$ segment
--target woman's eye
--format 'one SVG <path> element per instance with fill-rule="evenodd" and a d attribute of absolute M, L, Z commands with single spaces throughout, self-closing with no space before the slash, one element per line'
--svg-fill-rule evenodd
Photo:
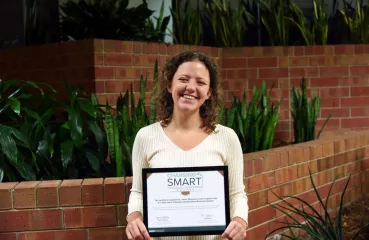
<path fill-rule="evenodd" d="M 180 78 L 179 80 L 183 82 L 188 80 L 184 78 Z"/>

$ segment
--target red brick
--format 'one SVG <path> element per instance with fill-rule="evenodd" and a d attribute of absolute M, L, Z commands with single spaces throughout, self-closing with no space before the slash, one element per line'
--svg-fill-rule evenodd
<path fill-rule="evenodd" d="M 322 145 L 318 143 L 312 146 L 310 146 L 310 155 L 311 159 L 316 159 L 322 157 Z"/>
<path fill-rule="evenodd" d="M 57 207 L 58 205 L 58 188 L 61 183 L 61 180 L 55 180 L 53 181 L 42 181 L 37 187 L 37 207 Z"/>
<path fill-rule="evenodd" d="M 257 192 L 249 194 L 248 195 L 248 200 L 249 210 L 251 210 L 267 205 L 268 201 L 268 191 L 271 191 L 269 190 L 266 190 Z M 246 188 L 246 192 L 248 191 Z"/>
<path fill-rule="evenodd" d="M 322 158 L 317 160 L 317 168 L 319 172 L 322 171 L 323 171 L 333 168 L 335 165 L 334 156 L 329 156 L 331 157 Z"/>
<path fill-rule="evenodd" d="M 351 55 L 355 54 L 355 45 L 336 45 L 335 47 L 334 45 L 335 54 L 338 55 Z"/>
<path fill-rule="evenodd" d="M 265 189 L 275 184 L 275 173 L 273 172 L 267 172 L 269 173 L 265 173 L 253 176 L 246 179 L 246 189 L 248 189 L 247 191 L 250 193 L 264 189 Z"/>
<path fill-rule="evenodd" d="M 115 40 L 111 40 L 105 39 L 104 42 L 104 51 L 107 52 L 123 52 L 124 50 L 123 42 L 121 41 Z"/>
<path fill-rule="evenodd" d="M 93 178 L 91 179 L 85 179 L 82 183 L 82 205 L 96 205 L 103 204 L 104 200 L 103 193 L 103 178 Z"/>
<path fill-rule="evenodd" d="M 266 78 L 273 78 L 288 77 L 289 73 L 288 72 L 288 68 L 271 68 L 269 69 L 265 68 L 261 68 L 263 69 L 258 69 L 259 73 L 259 78 L 263 79 Z"/>
<path fill-rule="evenodd" d="M 334 155 L 334 143 L 332 142 L 326 142 L 322 144 L 322 157 Z"/>
<path fill-rule="evenodd" d="M 107 204 L 113 204 L 124 203 L 125 201 L 125 183 L 124 178 L 106 178 L 104 182 L 104 203 Z"/>
<path fill-rule="evenodd" d="M 335 56 L 313 56 L 309 58 L 309 62 L 310 66 L 336 66 L 337 64 L 337 57 Z"/>
<path fill-rule="evenodd" d="M 17 240 L 17 234 L 15 233 L 0 233 L 0 239 L 3 240 Z M 19 240 L 21 240 L 20 238 Z"/>
<path fill-rule="evenodd" d="M 309 58 L 307 57 L 302 57 L 298 56 L 300 57 L 289 57 L 289 66 L 292 67 L 305 67 L 309 66 Z"/>
<path fill-rule="evenodd" d="M 268 192 L 268 203 L 272 203 L 280 199 L 278 198 L 281 197 L 283 198 L 287 196 L 291 195 L 292 191 L 292 183 L 288 183 L 286 184 L 281 185 L 271 188 Z"/>
<path fill-rule="evenodd" d="M 350 108 L 352 118 L 353 117 L 361 117 L 368 116 L 369 114 L 369 108 L 361 107 L 363 108 Z"/>
<path fill-rule="evenodd" d="M 252 211 L 249 213 L 249 226 L 255 226 L 268 221 L 272 219 L 276 216 L 276 209 L 271 206 L 268 206 Z"/>
<path fill-rule="evenodd" d="M 97 65 L 94 69 L 95 72 L 94 73 L 96 79 L 109 79 L 114 78 L 114 68 L 112 67 L 98 67 Z"/>
<path fill-rule="evenodd" d="M 125 41 L 124 43 L 123 41 L 124 52 L 127 53 L 133 53 L 133 42 L 131 41 Z"/>
<path fill-rule="evenodd" d="M 125 202 L 128 202 L 129 197 L 131 188 L 132 188 L 132 177 L 126 177 L 125 180 L 126 185 L 125 189 L 126 191 L 125 198 L 126 196 Z"/>
<path fill-rule="evenodd" d="M 111 81 L 106 81 L 105 85 L 106 87 L 106 93 L 118 93 L 125 92 L 128 90 L 130 90 L 130 88 L 133 83 L 131 80 L 115 80 Z"/>
<path fill-rule="evenodd" d="M 132 63 L 136 66 L 148 66 L 153 67 L 155 63 L 155 62 L 158 58 L 158 56 L 150 55 L 134 55 L 134 63 Z"/>
<path fill-rule="evenodd" d="M 81 186 L 82 182 L 81 178 L 76 180 L 64 180 L 60 186 L 59 189 L 59 202 L 60 206 L 76 206 L 81 205 Z"/>
<path fill-rule="evenodd" d="M 369 73 L 369 67 L 367 66 L 350 66 L 350 76 L 367 76 Z"/>
<path fill-rule="evenodd" d="M 330 109 L 321 109 L 321 118 L 325 118 L 326 119 L 330 114 L 331 116 L 331 118 L 338 118 L 349 117 L 350 115 L 350 109 L 346 108 L 332 108 Z"/>
<path fill-rule="evenodd" d="M 142 43 L 140 42 L 133 42 L 133 52 L 136 53 L 142 53 Z"/>
<path fill-rule="evenodd" d="M 221 64 L 222 68 L 245 68 L 247 66 L 247 62 L 246 58 L 226 58 L 228 59 L 223 59 L 221 60 Z"/>
<path fill-rule="evenodd" d="M 339 85 L 340 79 L 338 78 L 310 78 L 310 86 L 314 87 L 317 86 L 333 86 L 338 87 Z M 348 89 L 347 87 L 346 89 Z M 320 90 L 322 90 L 321 88 Z"/>
<path fill-rule="evenodd" d="M 320 76 L 323 77 L 338 77 L 349 76 L 349 69 L 348 67 L 340 66 L 337 66 L 333 67 L 321 67 L 319 68 Z"/>
<path fill-rule="evenodd" d="M 279 169 L 275 171 L 275 178 L 277 186 L 279 184 L 280 184 L 294 180 L 297 178 L 297 167 L 295 166 L 290 166 L 288 167 Z"/>
<path fill-rule="evenodd" d="M 300 193 L 304 192 L 310 189 L 311 189 L 312 185 L 311 182 L 310 177 L 306 177 L 305 178 L 301 178 L 296 180 L 291 183 L 292 187 L 291 192 L 292 190 L 291 195 L 296 195 Z M 309 172 L 307 170 L 307 176 L 309 175 Z"/>
<path fill-rule="evenodd" d="M 43 230 L 60 229 L 62 226 L 62 215 L 60 209 L 49 209 L 47 210 L 28 210 L 12 211 L 8 211 L 0 212 L 0 232 L 24 231 L 35 230 Z"/>
<path fill-rule="evenodd" d="M 13 198 L 12 196 L 13 190 L 16 186 L 19 183 L 15 182 L 9 182 L 5 183 L 0 183 L 0 210 L 7 209 L 11 209 L 13 206 Z"/>
<path fill-rule="evenodd" d="M 337 64 L 340 65 L 363 65 L 367 64 L 369 60 L 369 56 L 367 55 L 340 55 L 342 56 L 337 56 Z"/>
<path fill-rule="evenodd" d="M 35 181 L 23 181 L 25 182 L 21 182 L 15 187 L 14 192 L 14 208 L 35 208 L 36 206 L 36 192 L 35 187 L 41 182 Z"/>
<path fill-rule="evenodd" d="M 248 177 L 254 175 L 254 166 L 253 159 L 244 159 L 244 174 L 243 172 L 244 177 Z"/>
<path fill-rule="evenodd" d="M 268 232 L 268 224 L 263 224 L 263 225 L 255 227 L 256 228 L 248 229 L 247 232 L 247 239 L 256 239 L 254 240 L 260 239 L 264 239 Z M 251 227 L 250 223 L 249 226 Z"/>
<path fill-rule="evenodd" d="M 94 56 L 94 65 L 104 65 L 104 54 L 102 53 L 95 53 Z"/>
<path fill-rule="evenodd" d="M 258 174 L 262 173 L 263 169 L 263 159 L 259 158 L 255 158 L 254 161 L 254 174 Z"/>
<path fill-rule="evenodd" d="M 103 206 L 101 207 L 94 207 L 72 208 L 68 208 L 64 209 L 64 228 L 79 228 L 94 227 L 98 227 L 117 226 L 117 215 L 115 206 Z"/>
<path fill-rule="evenodd" d="M 268 154 L 264 154 L 262 155 L 263 159 L 263 170 L 264 172 L 279 168 L 280 166 L 280 155 L 275 153 L 272 153 Z"/>
<path fill-rule="evenodd" d="M 289 76 L 291 77 L 295 77 L 300 78 L 299 81 L 300 82 L 302 77 L 318 77 L 319 75 L 319 71 L 318 67 L 306 67 L 302 68 L 298 67 L 299 68 L 289 68 Z"/>
<path fill-rule="evenodd" d="M 124 54 L 109 53 L 105 53 L 104 58 L 105 65 L 120 66 L 132 66 L 133 62 L 133 57 L 132 55 Z"/>
<path fill-rule="evenodd" d="M 305 46 L 305 55 L 333 55 L 335 50 L 333 46 Z"/>
<path fill-rule="evenodd" d="M 247 67 L 252 68 L 258 68 L 267 67 L 265 68 L 273 67 L 277 67 L 278 65 L 278 61 L 277 57 L 264 57 L 262 58 L 248 58 L 247 61 Z"/>
<path fill-rule="evenodd" d="M 114 228 L 97 228 L 89 229 L 89 240 L 98 240 L 107 239 L 111 240 L 115 239 L 126 240 L 128 239 L 125 233 L 125 228 L 123 227 L 116 227 Z"/>
<path fill-rule="evenodd" d="M 74 240 L 79 240 L 86 239 L 87 235 L 86 231 L 84 230 L 67 230 L 65 231 L 57 231 L 37 232 L 27 232 L 19 233 L 19 237 L 18 240 L 69 240 L 67 239 Z"/>
<path fill-rule="evenodd" d="M 347 128 L 364 127 L 369 127 L 369 118 L 352 118 L 348 119 L 341 119 L 341 127 L 343 128 Z"/>
<path fill-rule="evenodd" d="M 127 221 L 126 219 L 128 212 L 128 206 L 126 205 L 119 205 L 118 207 L 117 205 L 118 215 L 118 224 L 121 226 L 125 226 L 127 225 Z"/>

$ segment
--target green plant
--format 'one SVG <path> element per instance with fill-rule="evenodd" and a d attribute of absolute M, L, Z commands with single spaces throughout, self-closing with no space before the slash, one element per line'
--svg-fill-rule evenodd
<path fill-rule="evenodd" d="M 146 33 L 146 38 L 156 42 L 164 42 L 167 28 L 168 24 L 170 20 L 170 16 L 168 16 L 164 17 L 164 0 L 163 0 L 161 6 L 159 16 L 158 18 L 154 17 L 156 20 L 156 25 L 153 20 L 149 18 L 147 22 Z"/>
<path fill-rule="evenodd" d="M 267 234 L 266 238 L 281 230 L 289 230 L 291 234 L 289 235 L 283 233 L 279 234 L 288 239 L 301 239 L 297 236 L 296 236 L 293 230 L 301 230 L 314 240 L 343 240 L 344 238 L 342 223 L 342 209 L 344 202 L 344 196 L 351 177 L 351 174 L 349 176 L 340 198 L 339 208 L 335 220 L 330 216 L 328 202 L 329 204 L 330 194 L 334 185 L 336 180 L 334 180 L 328 192 L 327 197 L 324 202 L 322 197 L 314 183 L 310 170 L 309 168 L 310 179 L 321 210 L 321 212 L 307 202 L 303 199 L 295 196 L 288 196 L 282 197 L 278 196 L 271 190 L 272 192 L 282 203 L 272 205 L 272 206 L 286 215 L 286 221 L 282 222 L 284 225 L 273 230 Z M 369 222 L 359 229 L 352 239 L 353 240 L 357 238 L 361 232 L 363 232 L 365 228 L 369 226 Z M 287 198 L 297 200 L 297 202 L 301 204 L 301 209 L 297 208 L 287 200 Z M 304 219 L 300 222 L 298 218 Z"/>
<path fill-rule="evenodd" d="M 107 146 L 100 110 L 97 106 L 96 96 L 91 95 L 91 99 L 85 98 L 83 93 L 80 89 L 67 86 L 68 102 L 56 101 L 52 94 L 46 94 L 40 86 L 46 84 L 24 81 L 10 80 L 4 83 L 0 81 L 1 117 L 3 121 L 0 125 L 0 168 L 5 180 L 10 181 L 53 179 L 80 178 L 104 176 L 109 174 L 109 166 L 105 161 L 107 154 Z M 42 94 L 29 94 L 29 86 L 36 88 Z M 55 90 L 51 88 L 51 92 L 55 94 Z"/>
<path fill-rule="evenodd" d="M 350 43 L 363 44 L 369 43 L 369 8 L 363 4 L 363 0 L 357 0 L 355 9 L 352 9 L 350 3 L 344 1 L 344 9 L 339 11 L 342 15 L 344 22 L 348 28 L 350 33 L 349 38 L 350 36 Z"/>
<path fill-rule="evenodd" d="M 150 40 L 145 31 L 149 17 L 155 12 L 149 9 L 145 0 L 137 7 L 128 8 L 129 0 L 98 0 L 93 1 L 87 0 L 68 0 L 65 4 L 60 6 L 62 11 L 61 18 L 61 28 L 63 33 L 75 40 L 90 38 L 112 39 L 121 40 L 140 40 L 138 41 Z"/>
<path fill-rule="evenodd" d="M 127 90 L 124 96 L 120 95 L 117 100 L 116 109 L 107 108 L 105 113 L 106 129 L 106 133 L 107 133 L 111 159 L 117 164 L 116 169 L 116 176 L 132 176 L 132 158 L 131 156 L 133 144 L 138 131 L 142 128 L 156 121 L 156 102 L 155 98 L 151 100 L 149 116 L 146 112 L 146 94 L 147 78 L 145 79 L 141 74 L 140 81 L 140 97 L 138 98 L 137 105 L 134 96 L 132 84 L 130 90 Z M 151 94 L 154 97 L 156 93 L 156 86 L 158 78 L 158 63 L 156 60 L 154 68 L 153 86 Z M 115 117 L 111 114 L 109 110 L 113 110 L 115 113 Z"/>
<path fill-rule="evenodd" d="M 265 81 L 263 81 L 261 88 L 254 87 L 251 101 L 247 104 L 246 99 L 246 95 L 244 92 L 242 101 L 237 99 L 235 96 L 232 96 L 232 106 L 228 109 L 222 108 L 220 114 L 220 122 L 225 125 L 234 129 L 240 140 L 243 152 L 244 153 L 254 152 L 271 148 L 274 138 L 275 128 L 279 118 L 279 107 L 283 99 L 282 97 L 276 105 L 272 104 L 268 95 Z"/>
<path fill-rule="evenodd" d="M 193 1 L 185 0 L 184 11 L 183 9 L 184 14 L 182 14 L 181 3 L 184 1 L 176 0 L 173 8 L 170 8 L 171 13 L 173 21 L 173 25 L 174 31 L 171 31 L 171 34 L 174 40 L 174 43 L 178 44 L 197 45 L 203 45 L 202 20 L 199 3 L 199 0 L 197 0 L 197 6 L 196 10 L 193 10 L 189 3 Z"/>
<path fill-rule="evenodd" d="M 295 143 L 298 143 L 313 140 L 319 138 L 322 131 L 325 126 L 331 117 L 331 113 L 327 118 L 317 136 L 316 135 L 316 128 L 317 118 L 320 112 L 320 95 L 315 96 L 314 91 L 311 92 L 311 99 L 310 104 L 308 101 L 305 78 L 302 78 L 302 81 L 300 85 L 301 95 L 294 86 L 291 91 L 291 105 L 292 109 L 291 112 L 293 118 L 294 130 L 294 137 Z"/>
<path fill-rule="evenodd" d="M 313 8 L 313 16 L 310 21 L 305 17 L 301 9 L 295 4 L 290 5 L 293 13 L 294 11 L 296 18 L 286 17 L 290 20 L 297 26 L 299 30 L 306 45 L 323 45 L 327 44 L 328 38 L 328 15 L 325 11 L 324 6 L 324 0 L 312 0 Z"/>
<path fill-rule="evenodd" d="M 241 0 L 239 0 L 236 10 L 232 10 L 231 5 L 231 1 L 227 0 L 216 0 L 212 1 L 208 0 L 205 0 L 205 18 L 208 25 L 212 30 L 213 37 L 217 46 L 220 47 L 237 47 L 242 46 L 244 39 L 245 32 L 247 28 L 247 23 L 242 19 L 246 16 L 250 21 L 254 18 L 250 13 L 246 11 L 245 7 Z"/>

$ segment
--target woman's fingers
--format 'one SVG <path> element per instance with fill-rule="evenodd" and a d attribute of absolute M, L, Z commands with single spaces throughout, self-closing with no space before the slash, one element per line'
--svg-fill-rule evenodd
<path fill-rule="evenodd" d="M 142 221 L 141 220 L 138 224 L 138 226 L 142 235 L 144 238 L 146 240 L 146 239 L 149 240 L 150 238 L 149 234 L 146 228 L 146 227 Z"/>

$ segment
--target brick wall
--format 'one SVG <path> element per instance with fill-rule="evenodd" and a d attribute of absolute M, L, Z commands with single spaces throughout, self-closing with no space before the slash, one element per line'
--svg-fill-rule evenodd
<path fill-rule="evenodd" d="M 279 226 L 276 220 L 282 220 L 283 215 L 267 203 L 277 203 L 277 199 L 269 188 L 279 195 L 293 195 L 302 197 L 313 206 L 317 207 L 317 200 L 314 196 L 309 177 L 308 168 L 312 171 L 314 181 L 324 199 L 333 180 L 337 179 L 329 205 L 333 209 L 339 205 L 339 198 L 349 174 L 353 174 L 346 194 L 345 203 L 352 201 L 369 192 L 369 130 L 357 132 L 344 132 L 328 135 L 320 140 L 244 155 L 244 161 L 245 167 L 244 178 L 250 206 L 248 239 L 259 240 L 263 239 L 267 233 Z M 18 183 L 0 183 L 0 239 L 5 240 L 70 240 L 125 239 L 125 231 L 127 208 L 126 204 L 128 199 L 131 179 L 116 178 L 90 179 L 24 182 Z"/>
<path fill-rule="evenodd" d="M 332 113 L 332 117 L 325 129 L 350 128 L 369 128 L 369 68 L 367 64 L 369 59 L 369 45 L 309 46 L 233 48 L 218 48 L 135 42 L 128 42 L 95 39 L 73 42 L 58 43 L 24 48 L 4 50 L 0 51 L 0 77 L 4 79 L 17 78 L 42 81 L 50 83 L 58 89 L 64 90 L 64 79 L 73 85 L 82 85 L 89 91 L 96 92 L 102 104 L 107 99 L 110 104 L 114 105 L 119 94 L 127 89 L 132 82 L 137 93 L 140 74 L 151 80 L 155 60 L 159 60 L 159 67 L 163 65 L 167 57 L 187 49 L 197 49 L 211 55 L 221 67 L 222 85 L 227 103 L 233 94 L 240 96 L 245 89 L 249 98 L 251 90 L 254 85 L 259 86 L 264 79 L 270 87 L 274 82 L 275 88 L 271 93 L 273 99 L 284 98 L 281 110 L 280 120 L 277 127 L 277 137 L 283 140 L 292 140 L 293 134 L 292 118 L 289 109 L 290 91 L 293 86 L 298 86 L 302 77 L 306 77 L 309 88 L 315 88 L 322 96 L 321 103 L 322 107 L 318 122 L 318 130 L 327 116 Z M 150 93 L 146 93 L 148 102 L 150 98 Z M 148 90 L 152 87 L 149 80 Z"/>
<path fill-rule="evenodd" d="M 285 98 L 281 107 L 281 117 L 277 128 L 279 137 L 283 139 L 292 139 L 293 135 L 291 129 L 293 129 L 292 117 L 289 111 L 290 92 L 293 86 L 299 87 L 302 77 L 306 78 L 308 87 L 314 90 L 321 95 L 321 112 L 317 126 L 318 130 L 331 112 L 332 117 L 325 129 L 350 128 L 369 128 L 369 76 L 369 68 L 368 64 L 369 58 L 369 45 L 339 45 L 335 46 L 302 46 L 280 47 L 262 47 L 230 49 L 222 49 L 222 72 L 229 101 L 232 93 L 240 95 L 245 88 L 250 97 L 253 85 L 259 86 L 264 79 L 269 87 L 274 83 L 275 90 L 271 94 L 274 99 Z"/>

